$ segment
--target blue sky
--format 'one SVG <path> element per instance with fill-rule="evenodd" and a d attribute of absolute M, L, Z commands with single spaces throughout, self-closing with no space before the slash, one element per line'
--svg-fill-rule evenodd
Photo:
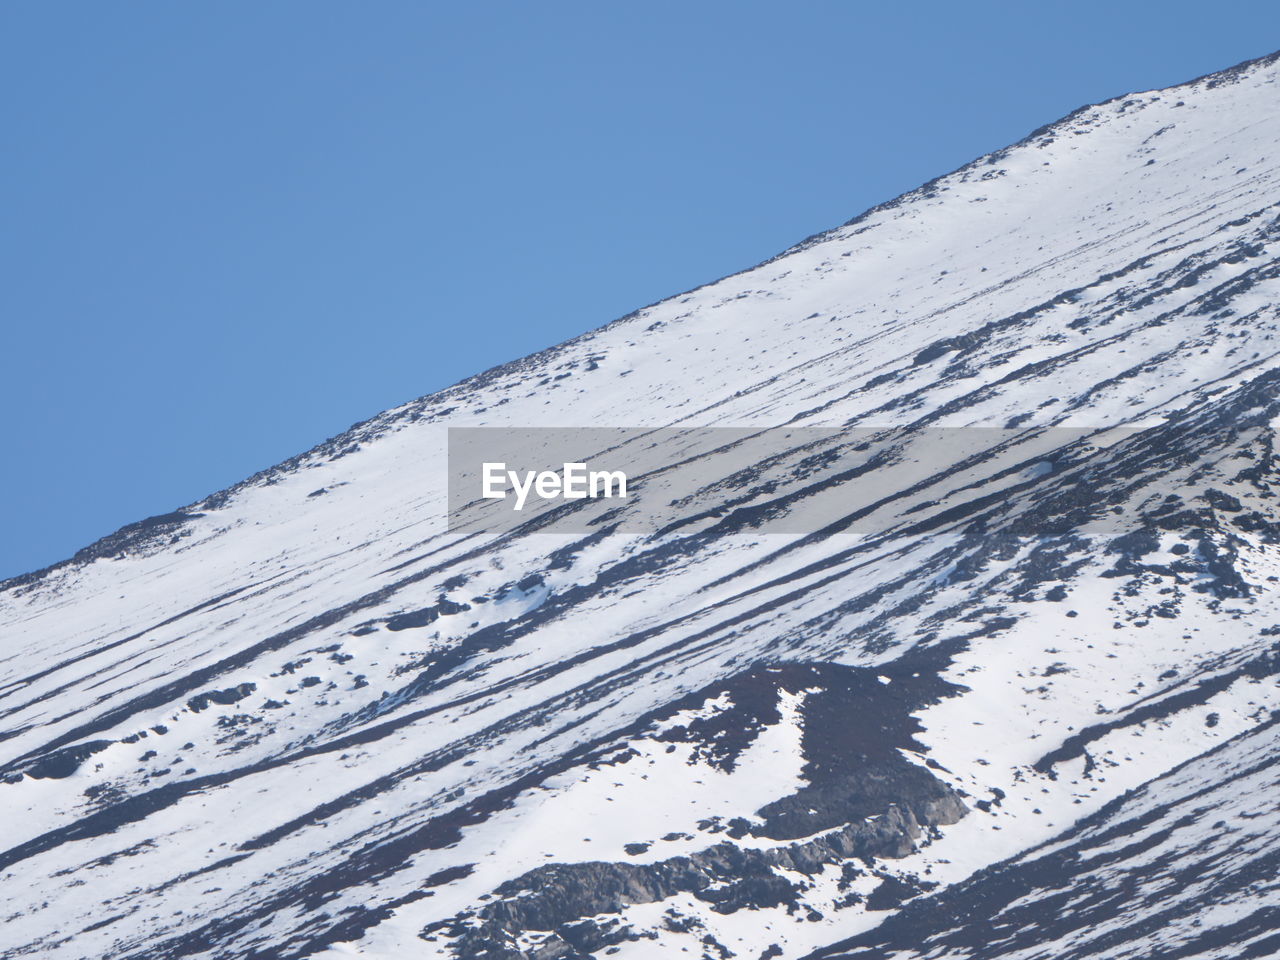
<path fill-rule="evenodd" d="M 1280 4 L 1255 2 L 870 4 L 858 2 L 432 3 L 275 0 L 269 3 L 8 3 L 0 7 L 0 391 L 5 427 L 0 464 L 0 578 L 54 562 L 125 523 L 194 501 L 394 405 L 606 322 L 637 307 L 739 269 L 1019 137 L 1087 102 L 1174 83 L 1280 48 Z"/>

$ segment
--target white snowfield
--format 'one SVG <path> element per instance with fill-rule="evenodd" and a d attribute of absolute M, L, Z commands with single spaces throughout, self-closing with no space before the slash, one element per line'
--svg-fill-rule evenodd
<path fill-rule="evenodd" d="M 11 958 L 396 958 L 745 957 L 1233 957 L 1277 955 L 1274 711 L 1280 710 L 1280 532 L 1271 507 L 1279 473 L 1269 433 L 1280 415 L 1280 62 L 1273 56 L 1186 85 L 1095 105 L 745 272 L 659 303 L 564 344 L 390 411 L 239 486 L 106 539 L 65 564 L 0 585 L 0 957 Z M 760 535 L 746 507 L 770 505 L 769 471 L 795 470 L 809 449 L 746 480 L 739 509 L 654 535 L 447 532 L 446 429 L 459 426 L 777 427 L 885 428 L 864 458 L 885 498 L 863 503 L 842 478 L 815 473 L 810 497 L 847 504 L 847 521 L 804 535 Z M 1007 944 L 980 933 L 984 910 L 1005 910 Z M 1069 883 L 1119 893 L 1084 904 L 1060 896 Z M 972 428 L 959 442 L 938 448 L 938 428 Z"/>

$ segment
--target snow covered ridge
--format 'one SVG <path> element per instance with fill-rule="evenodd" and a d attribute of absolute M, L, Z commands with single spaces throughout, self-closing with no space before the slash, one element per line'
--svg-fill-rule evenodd
<path fill-rule="evenodd" d="M 1275 954 L 1273 781 L 1280 671 L 1280 531 L 1274 513 L 1280 348 L 1280 68 L 1272 57 L 1185 85 L 1093 106 L 755 268 L 653 306 L 570 342 L 393 410 L 230 490 L 121 530 L 61 566 L 0 584 L 0 955 L 42 958 L 581 958 L 879 956 L 1258 957 Z M 874 464 L 885 494 L 804 531 L 762 533 L 785 494 L 762 474 L 732 511 L 645 531 L 603 522 L 575 532 L 448 530 L 447 437 L 450 428 L 860 429 L 891 440 L 898 459 Z M 941 453 L 929 437 L 959 427 L 1016 435 L 1016 456 L 1003 444 Z"/>

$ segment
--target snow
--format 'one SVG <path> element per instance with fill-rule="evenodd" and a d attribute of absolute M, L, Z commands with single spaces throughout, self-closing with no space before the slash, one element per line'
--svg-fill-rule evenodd
<path fill-rule="evenodd" d="M 1128 722 L 1152 700 L 1234 670 L 1272 645 L 1280 555 L 1265 535 L 1232 533 L 1250 596 L 1222 598 L 1180 583 L 1174 619 L 1147 612 L 1171 597 L 1160 574 L 1113 577 L 1109 542 L 1170 489 L 1241 489 L 1240 463 L 1176 464 L 1133 482 L 1121 460 L 1141 428 L 1193 430 L 1280 365 L 1276 219 L 1277 65 L 1264 62 L 1233 81 L 1144 93 L 1096 106 L 752 269 L 647 308 L 557 348 L 401 407 L 189 511 L 197 515 L 160 539 L 0 588 L 0 769 L 20 773 L 58 747 L 111 740 L 67 777 L 0 780 L 4 937 L 14 956 L 208 957 L 287 947 L 317 956 L 450 956 L 447 938 L 428 944 L 418 934 L 543 862 L 654 862 L 715 843 L 698 822 L 751 816 L 804 781 L 797 695 L 783 693 L 780 722 L 764 728 L 729 772 L 646 735 L 626 735 L 630 760 L 592 764 L 572 759 L 686 695 L 763 662 L 828 661 L 869 668 L 891 692 L 890 665 L 906 652 L 966 637 L 944 676 L 966 689 L 919 709 L 920 742 L 975 809 L 910 855 L 875 869 L 949 884 L 1055 838 L 1117 798 L 1180 769 L 1188 793 L 1208 774 L 1192 760 L 1258 727 L 1280 703 L 1275 677 L 1241 676 L 1165 716 Z M 448 427 L 530 425 L 650 427 L 763 426 L 894 428 L 899 457 L 875 478 L 885 495 L 858 524 L 812 536 L 713 531 L 712 524 L 666 534 L 501 536 L 447 531 L 445 469 Z M 789 959 L 871 927 L 884 915 L 835 902 L 880 882 L 866 871 L 843 890 L 834 866 L 815 876 L 790 876 L 823 919 L 783 908 L 718 913 L 690 895 L 626 907 L 624 921 L 657 937 L 618 944 L 620 958 L 676 954 L 706 933 L 746 955 L 776 941 Z M 1134 483 L 1122 510 L 1071 527 L 1084 546 L 1057 602 L 1019 583 L 1052 535 L 1027 525 L 1054 486 L 1091 470 L 1108 491 Z M 1092 724 L 1119 721 L 1086 751 L 1039 770 L 1036 763 Z M 469 607 L 414 629 L 390 630 L 386 620 L 444 599 Z M 244 700 L 193 710 L 191 697 L 252 683 Z M 361 929 L 324 932 L 357 909 L 395 903 Z M 1148 563 L 1175 564 L 1180 535 L 1166 531 Z M 402 904 L 442 870 L 466 864 L 473 870 Z M 822 509 L 855 505 L 847 487 L 814 494 Z M 664 927 L 669 910 L 699 923 L 691 936 Z M 1069 457 L 1087 434 L 1092 457 Z"/>

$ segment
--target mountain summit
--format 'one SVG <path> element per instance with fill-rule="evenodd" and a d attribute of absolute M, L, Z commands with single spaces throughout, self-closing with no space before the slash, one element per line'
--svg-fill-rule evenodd
<path fill-rule="evenodd" d="M 1280 953 L 1277 713 L 1280 709 L 1280 530 L 1272 507 L 1280 474 L 1271 428 L 1280 414 L 1280 54 L 1181 85 L 1093 105 L 761 264 L 386 413 L 205 501 L 128 526 L 54 567 L 0 584 L 0 951 L 5 957 L 248 960 L 433 957 L 448 960 L 747 958 L 1271 957 Z M 650 530 L 629 530 L 609 513 L 579 530 L 530 521 L 496 531 L 449 522 L 449 428 L 651 429 L 649 481 L 687 457 L 681 431 L 771 431 L 772 454 L 702 478 L 723 503 Z M 763 523 L 818 503 L 823 523 L 772 533 Z"/>

